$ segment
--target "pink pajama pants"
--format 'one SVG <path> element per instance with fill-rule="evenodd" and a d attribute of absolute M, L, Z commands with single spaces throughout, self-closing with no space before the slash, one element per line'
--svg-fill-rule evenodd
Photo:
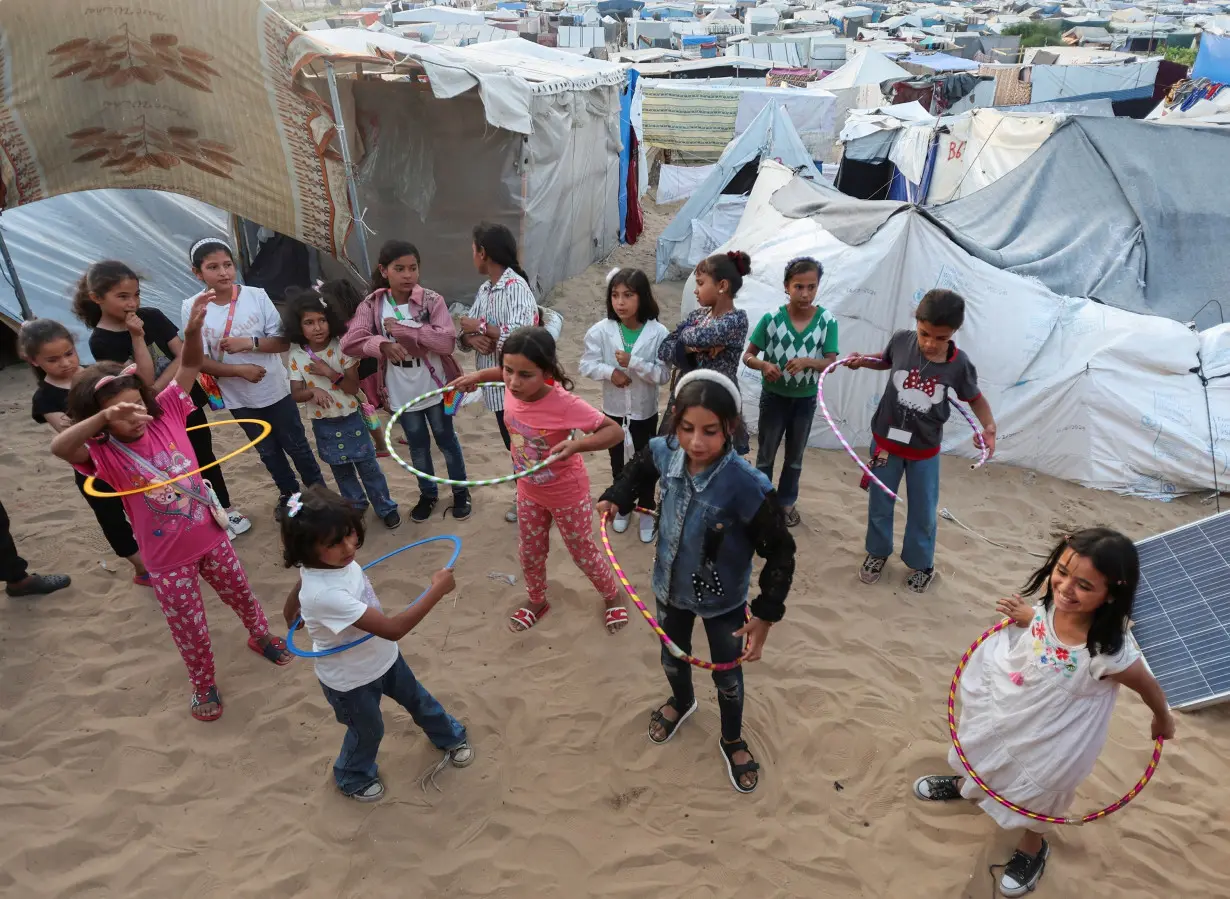
<path fill-rule="evenodd" d="M 619 586 L 613 572 L 594 539 L 592 501 L 587 495 L 581 503 L 565 507 L 549 508 L 519 495 L 517 501 L 520 560 L 530 601 L 536 605 L 546 600 L 547 586 L 546 564 L 549 550 L 550 525 L 554 521 L 574 562 L 584 572 L 600 595 L 612 606 L 618 605 Z"/>
<path fill-rule="evenodd" d="M 245 572 L 229 540 L 225 540 L 196 562 L 175 568 L 151 573 L 151 584 L 165 616 L 173 638 L 187 667 L 191 683 L 197 691 L 215 685 L 215 666 L 198 575 L 206 580 L 224 602 L 238 614 L 251 636 L 259 638 L 269 633 L 269 625 L 264 612 L 251 591 Z"/>

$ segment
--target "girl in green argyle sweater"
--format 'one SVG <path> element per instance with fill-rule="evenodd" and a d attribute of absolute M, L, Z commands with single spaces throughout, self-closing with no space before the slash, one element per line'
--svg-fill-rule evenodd
<path fill-rule="evenodd" d="M 833 316 L 815 302 L 823 269 L 818 261 L 805 256 L 791 261 L 786 267 L 784 285 L 789 301 L 776 311 L 763 316 L 751 334 L 744 362 L 749 368 L 761 372 L 763 380 L 759 411 L 759 442 L 756 467 L 772 481 L 775 456 L 784 436 L 786 445 L 784 462 L 778 489 L 778 496 L 790 528 L 799 525 L 800 517 L 796 509 L 803 459 L 817 404 L 817 385 L 819 373 L 836 359 L 838 350 L 838 326 Z"/>

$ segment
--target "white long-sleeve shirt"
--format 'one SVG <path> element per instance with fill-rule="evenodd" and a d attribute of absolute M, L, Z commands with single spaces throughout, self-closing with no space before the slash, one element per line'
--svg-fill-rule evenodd
<path fill-rule="evenodd" d="M 669 334 L 668 330 L 656 320 L 646 322 L 630 353 L 630 362 L 626 368 L 617 365 L 615 354 L 624 349 L 620 322 L 604 319 L 590 328 L 585 337 L 584 348 L 579 367 L 582 376 L 603 382 L 604 387 L 602 412 L 615 419 L 646 420 L 658 412 L 660 389 L 669 379 L 670 367 L 658 360 L 659 346 Z M 617 387 L 610 380 L 615 370 L 621 370 L 630 377 L 631 383 L 625 387 Z"/>

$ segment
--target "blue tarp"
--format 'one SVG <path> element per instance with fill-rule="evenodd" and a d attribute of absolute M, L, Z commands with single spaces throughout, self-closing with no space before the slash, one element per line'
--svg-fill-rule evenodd
<path fill-rule="evenodd" d="M 597 4 L 597 10 L 600 15 L 617 14 L 629 14 L 635 11 L 643 9 L 644 5 L 643 0 L 603 0 Z"/>
<path fill-rule="evenodd" d="M 1201 36 L 1199 51 L 1191 73 L 1191 79 L 1206 78 L 1213 82 L 1224 84 L 1230 82 L 1230 36 L 1221 36 L 1206 32 Z"/>
<path fill-rule="evenodd" d="M 621 145 L 618 207 L 619 211 L 619 240 L 626 243 L 626 224 L 629 199 L 627 187 L 630 164 L 631 132 L 631 112 L 632 102 L 636 92 L 639 73 L 636 69 L 630 67 L 620 101 L 620 133 Z"/>
<path fill-rule="evenodd" d="M 922 54 L 914 53 L 898 62 L 903 64 L 907 63 L 931 69 L 936 72 L 967 71 L 973 71 L 979 69 L 979 63 L 969 60 L 942 53 Z"/>

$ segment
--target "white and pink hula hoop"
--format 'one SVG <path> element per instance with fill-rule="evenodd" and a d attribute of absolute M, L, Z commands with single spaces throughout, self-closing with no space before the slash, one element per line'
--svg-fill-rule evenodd
<path fill-rule="evenodd" d="M 903 501 L 879 479 L 845 438 L 836 425 L 828 409 L 824 396 L 824 381 L 827 375 L 840 366 L 846 365 L 852 357 L 847 357 L 833 362 L 823 370 L 818 379 L 818 403 L 822 413 L 831 430 L 846 451 L 869 479 L 895 501 Z M 968 410 L 949 397 L 949 402 L 960 412 L 974 431 L 981 450 L 981 458 L 970 468 L 977 469 L 986 464 L 988 457 L 988 449 L 985 442 L 981 440 L 981 430 L 977 421 Z M 881 361 L 878 357 L 862 356 L 863 360 L 875 362 Z"/>

